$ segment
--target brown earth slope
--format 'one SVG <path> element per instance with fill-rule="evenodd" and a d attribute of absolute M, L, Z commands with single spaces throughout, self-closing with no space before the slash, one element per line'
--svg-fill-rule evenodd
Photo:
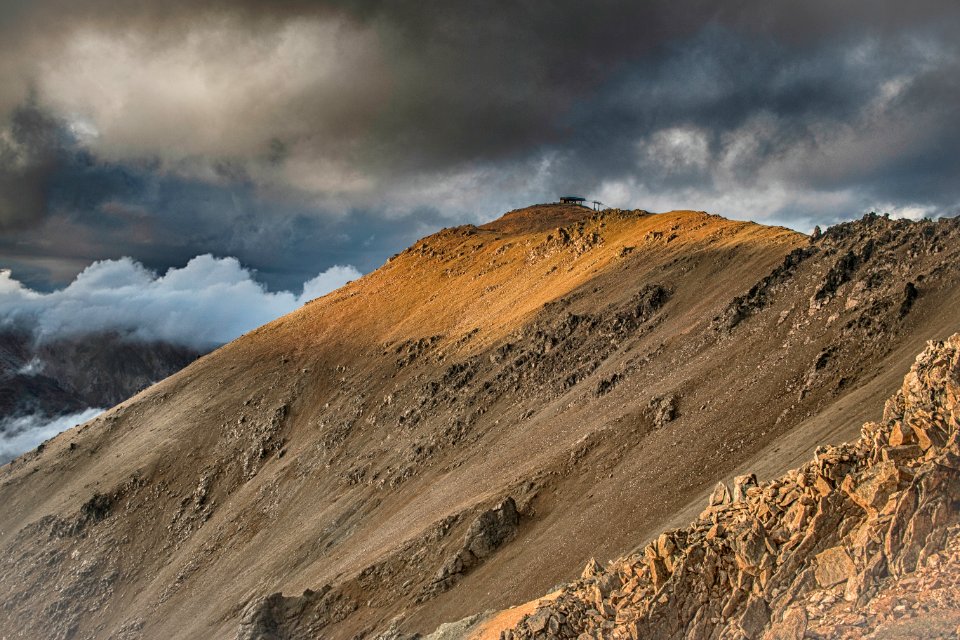
<path fill-rule="evenodd" d="M 575 206 L 541 206 L 513 212 L 490 225 L 445 230 L 417 243 L 375 272 L 214 352 L 93 421 L 0 469 L 0 629 L 6 637 L 151 638 L 373 637 L 385 629 L 425 632 L 484 610 L 522 603 L 577 575 L 589 557 L 614 558 L 670 525 L 688 522 L 713 484 L 747 467 L 769 477 L 802 462 L 818 444 L 848 439 L 894 389 L 925 341 L 960 331 L 960 224 L 953 220 L 911 223 L 874 216 L 832 228 L 822 238 L 693 212 L 589 211 Z"/>

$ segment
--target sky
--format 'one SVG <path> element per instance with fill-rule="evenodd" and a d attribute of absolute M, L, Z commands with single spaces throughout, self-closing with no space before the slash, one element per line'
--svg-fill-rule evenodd
<path fill-rule="evenodd" d="M 4 0 L 0 5 L 0 267 L 10 270 L 0 283 L 23 300 L 66 293 L 97 262 L 152 283 L 188 267 L 248 282 L 262 293 L 299 301 L 319 274 L 336 274 L 339 283 L 374 269 L 418 238 L 446 226 L 489 221 L 507 211 L 572 192 L 618 207 L 658 211 L 686 208 L 807 230 L 876 211 L 911 217 L 957 215 L 960 205 L 960 9 L 954 0 L 898 2 L 876 0 L 595 2 L 354 1 L 98 0 Z"/>

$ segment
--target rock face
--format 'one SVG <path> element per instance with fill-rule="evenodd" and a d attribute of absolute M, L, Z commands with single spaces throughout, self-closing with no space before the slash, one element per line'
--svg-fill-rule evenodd
<path fill-rule="evenodd" d="M 758 484 L 753 476 L 738 476 L 731 501 L 725 486 L 718 486 L 705 510 L 689 527 L 664 533 L 640 553 L 619 559 L 602 569 L 591 563 L 581 579 L 564 587 L 560 596 L 500 635 L 505 639 L 550 638 L 642 638 L 711 639 L 860 638 L 883 629 L 917 632 L 882 637 L 955 637 L 960 611 L 960 333 L 945 341 L 932 343 L 920 354 L 898 393 L 887 402 L 882 422 L 865 424 L 857 442 L 818 448 L 815 459 L 777 479 Z"/>
<path fill-rule="evenodd" d="M 301 596 L 286 597 L 279 593 L 253 600 L 243 611 L 236 640 L 282 640 L 293 637 L 317 637 L 323 628 L 334 622 L 342 620 L 356 609 L 356 604 L 348 597 L 327 585 L 318 591 L 306 590 Z"/>
<path fill-rule="evenodd" d="M 471 524 L 464 537 L 462 545 L 439 570 L 433 582 L 424 592 L 431 595 L 449 589 L 467 572 L 491 555 L 503 544 L 515 535 L 520 521 L 520 517 L 513 497 L 508 497 L 493 508 L 480 514 Z"/>

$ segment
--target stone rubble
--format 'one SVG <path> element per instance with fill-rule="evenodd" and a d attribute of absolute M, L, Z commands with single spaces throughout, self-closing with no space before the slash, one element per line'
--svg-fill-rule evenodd
<path fill-rule="evenodd" d="M 882 422 L 864 424 L 857 442 L 819 447 L 811 461 L 777 479 L 759 484 L 753 474 L 736 477 L 732 491 L 721 482 L 711 494 L 708 506 L 688 528 L 664 532 L 639 553 L 616 560 L 604 568 L 591 559 L 580 579 L 561 588 L 561 595 L 501 634 L 501 640 L 615 638 L 643 638 L 700 640 L 905 637 L 956 638 L 960 621 L 960 333 L 943 342 L 933 342 L 920 354 L 898 393 L 886 403 Z M 888 628 L 907 635 L 883 635 Z"/>

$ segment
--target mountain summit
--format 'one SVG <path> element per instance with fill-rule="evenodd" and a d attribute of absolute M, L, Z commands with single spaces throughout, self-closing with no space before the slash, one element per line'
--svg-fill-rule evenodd
<path fill-rule="evenodd" d="M 871 215 L 811 238 L 787 229 L 729 220 L 699 212 L 591 211 L 579 206 L 542 205 L 512 212 L 491 224 L 447 229 L 416 243 L 369 275 L 234 341 L 105 413 L 0 469 L 0 628 L 7 637 L 222 638 L 354 638 L 429 632 L 446 623 L 531 600 L 578 576 L 589 558 L 616 558 L 696 516 L 716 484 L 748 469 L 768 479 L 804 462 L 817 446 L 853 438 L 894 390 L 927 340 L 960 332 L 960 224 L 955 220 L 910 222 Z"/>

